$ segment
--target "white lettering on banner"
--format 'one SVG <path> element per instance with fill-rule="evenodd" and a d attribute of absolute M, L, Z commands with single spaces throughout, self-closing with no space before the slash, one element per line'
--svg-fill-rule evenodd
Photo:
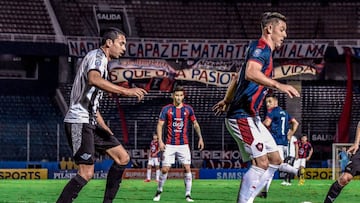
<path fill-rule="evenodd" d="M 200 150 L 191 150 L 191 155 L 192 159 L 196 160 L 201 159 L 212 159 L 231 160 L 240 160 L 241 158 L 241 153 L 237 150 L 233 151 L 229 151 L 213 150 L 212 151 L 206 150 L 198 151 Z M 147 159 L 150 151 L 142 149 L 138 150 L 132 149 L 134 150 L 128 150 L 130 157 L 138 159 Z"/>
<path fill-rule="evenodd" d="M 310 140 L 315 141 L 332 141 L 334 140 L 334 136 L 336 135 L 324 134 L 320 134 L 321 133 L 317 134 L 313 134 L 312 136 L 312 139 Z"/>
<path fill-rule="evenodd" d="M 243 175 L 243 173 L 241 172 L 217 172 L 216 176 L 218 180 L 219 179 L 241 179 Z"/>
<path fill-rule="evenodd" d="M 175 80 L 180 80 L 195 81 L 207 84 L 210 84 L 218 86 L 228 86 L 232 79 L 237 74 L 234 72 L 226 72 L 214 70 L 202 69 L 184 69 L 182 70 L 176 70 Z M 116 83 L 134 80 L 135 79 L 146 79 L 154 77 L 164 77 L 169 74 L 161 70 L 156 70 L 134 69 L 128 69 L 114 68 L 110 73 L 110 75 L 112 82 Z"/>
<path fill-rule="evenodd" d="M 53 177 L 53 179 L 70 179 L 76 176 L 77 173 L 75 172 L 65 171 L 61 171 L 59 172 L 54 172 Z M 106 179 L 107 175 L 107 173 L 102 171 L 95 171 L 93 177 L 93 179 Z"/>
<path fill-rule="evenodd" d="M 121 14 L 111 13 L 98 13 L 97 16 L 98 19 L 101 20 L 120 20 L 122 19 Z"/>

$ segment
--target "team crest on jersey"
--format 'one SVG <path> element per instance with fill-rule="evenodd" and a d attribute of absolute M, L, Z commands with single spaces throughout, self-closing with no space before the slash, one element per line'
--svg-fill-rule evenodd
<path fill-rule="evenodd" d="M 256 146 L 257 150 L 258 148 L 258 151 L 262 152 L 263 150 L 263 143 L 260 143 L 256 144 Z"/>
<path fill-rule="evenodd" d="M 253 53 L 254 58 L 255 57 L 259 57 L 262 51 L 261 49 L 256 49 Z"/>

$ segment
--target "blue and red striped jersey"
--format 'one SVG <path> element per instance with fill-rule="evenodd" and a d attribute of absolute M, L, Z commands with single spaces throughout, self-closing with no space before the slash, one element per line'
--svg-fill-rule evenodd
<path fill-rule="evenodd" d="M 298 144 L 299 148 L 298 155 L 299 158 L 307 158 L 309 155 L 310 149 L 311 151 L 312 146 L 310 142 L 302 143 L 300 139 L 297 144 Z"/>
<path fill-rule="evenodd" d="M 172 104 L 170 104 L 163 107 L 159 117 L 159 120 L 164 121 L 166 121 L 165 122 L 167 126 L 167 135 L 166 144 L 177 145 L 181 145 L 188 144 L 188 139 L 189 123 L 190 121 L 194 122 L 196 119 L 193 109 L 190 105 L 184 104 L 181 108 L 177 108 Z"/>
<path fill-rule="evenodd" d="M 262 65 L 261 71 L 268 77 L 272 77 L 273 66 L 272 57 L 272 52 L 270 47 L 263 39 L 259 39 L 250 43 L 246 53 L 245 60 L 239 73 L 238 81 L 233 100 L 230 104 L 230 107 L 227 114 L 227 118 L 236 118 L 234 119 L 258 116 L 259 110 L 261 106 L 266 94 L 267 94 L 268 88 L 251 81 L 245 80 L 245 75 L 246 65 L 248 61 L 254 61 Z"/>

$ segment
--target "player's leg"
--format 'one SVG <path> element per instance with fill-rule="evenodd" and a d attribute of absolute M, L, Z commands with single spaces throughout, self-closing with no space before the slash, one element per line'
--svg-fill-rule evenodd
<path fill-rule="evenodd" d="M 156 176 L 155 179 L 157 183 L 159 181 L 160 171 L 160 165 L 159 158 L 154 159 L 155 161 Z"/>
<path fill-rule="evenodd" d="M 151 170 L 154 163 L 153 158 L 149 158 L 148 161 L 147 169 L 146 180 L 145 178 L 144 182 L 150 182 L 151 178 Z"/>
<path fill-rule="evenodd" d="M 306 162 L 306 158 L 301 158 L 300 160 L 299 158 L 300 166 L 298 175 L 299 179 L 299 185 L 304 185 L 305 181 L 305 172 Z"/>
<path fill-rule="evenodd" d="M 94 140 L 95 146 L 95 150 L 103 154 L 105 153 L 113 159 L 113 163 L 110 168 L 108 172 L 106 185 L 103 203 L 111 203 L 116 196 L 121 184 L 122 180 L 122 176 L 125 169 L 127 165 L 130 160 L 128 153 L 115 136 L 110 134 L 106 131 L 101 128 L 97 127 L 95 131 Z"/>
<path fill-rule="evenodd" d="M 360 174 L 360 151 L 358 150 L 355 155 L 352 156 L 351 160 L 347 165 L 345 168 L 345 172 L 332 184 L 325 198 L 324 203 L 330 203 L 334 202 L 334 201 L 341 192 L 344 187 L 353 179 L 353 177 Z"/>
<path fill-rule="evenodd" d="M 258 127 L 259 123 L 261 125 L 260 118 L 255 124 L 254 119 L 250 118 L 245 118 L 241 119 L 226 119 L 226 125 L 229 132 L 236 141 L 238 143 L 243 142 L 245 150 L 248 154 L 255 159 L 256 165 L 252 165 L 242 178 L 240 189 L 238 195 L 238 203 L 252 202 L 260 191 L 265 185 L 261 181 L 269 178 L 274 174 L 265 173 L 269 165 L 267 154 L 267 150 L 262 139 L 262 137 Z M 276 145 L 270 133 L 268 134 L 274 143 L 275 147 Z M 258 190 L 256 189 L 261 188 Z"/>
<path fill-rule="evenodd" d="M 163 187 L 167 179 L 168 172 L 171 167 L 171 165 L 175 163 L 175 158 L 176 150 L 174 145 L 169 145 L 167 144 L 163 153 L 164 161 L 163 159 L 161 171 L 159 178 L 157 190 L 155 195 L 153 199 L 153 201 L 159 201 L 161 196 L 160 196 L 163 191 Z"/>
<path fill-rule="evenodd" d="M 70 180 L 64 188 L 57 201 L 57 203 L 71 203 L 78 195 L 81 190 L 93 176 L 94 172 L 94 156 L 95 152 L 94 143 L 94 133 L 92 129 L 89 124 L 75 124 L 65 123 L 65 130 L 70 147 L 71 146 L 74 156 L 74 161 L 79 167 L 77 175 Z"/>
<path fill-rule="evenodd" d="M 186 201 L 191 202 L 195 201 L 191 198 L 192 180 L 192 175 L 190 166 L 191 164 L 191 157 L 190 150 L 188 145 L 180 145 L 182 146 L 178 146 L 178 157 L 179 161 L 183 164 L 184 168 L 184 175 L 185 193 L 185 197 Z"/>

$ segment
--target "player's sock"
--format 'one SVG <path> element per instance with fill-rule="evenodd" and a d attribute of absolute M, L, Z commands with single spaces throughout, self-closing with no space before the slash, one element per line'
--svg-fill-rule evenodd
<path fill-rule="evenodd" d="M 292 166 L 287 163 L 282 163 L 279 168 L 280 171 L 291 173 L 297 175 L 298 173 L 298 169 L 296 169 L 296 168 Z"/>
<path fill-rule="evenodd" d="M 265 170 L 256 166 L 252 165 L 242 178 L 239 194 L 238 192 L 238 202 L 241 203 L 247 203 L 249 200 L 253 191 L 255 190 L 261 176 L 264 174 Z"/>
<path fill-rule="evenodd" d="M 147 171 L 147 178 L 145 179 L 150 180 L 151 180 L 151 169 L 148 168 Z"/>
<path fill-rule="evenodd" d="M 344 186 L 342 186 L 337 182 L 339 181 L 335 181 L 331 186 L 328 192 L 324 201 L 324 203 L 330 203 L 334 202 L 334 201 L 340 193 Z"/>
<path fill-rule="evenodd" d="M 125 169 L 126 165 L 119 165 L 114 162 L 112 166 L 110 168 L 107 176 L 107 180 L 105 192 L 104 197 L 104 203 L 111 203 L 115 197 L 120 187 L 120 185 L 122 181 L 122 176 Z"/>
<path fill-rule="evenodd" d="M 157 169 L 156 172 L 156 179 L 154 180 L 159 181 L 160 171 L 160 169 Z"/>
<path fill-rule="evenodd" d="M 185 196 L 191 195 L 192 181 L 192 174 L 190 173 L 184 173 L 184 177 L 185 189 Z"/>
<path fill-rule="evenodd" d="M 265 187 L 266 187 L 264 191 L 264 192 L 268 192 L 273 178 L 273 175 L 268 181 L 268 182 Z"/>
<path fill-rule="evenodd" d="M 71 203 L 78 195 L 78 194 L 81 190 L 87 183 L 88 181 L 86 180 L 78 174 L 70 180 L 64 188 L 62 192 L 57 201 L 57 203 Z"/>
<path fill-rule="evenodd" d="M 166 174 L 161 173 L 161 175 L 159 177 L 158 187 L 157 190 L 161 192 L 163 191 L 163 187 L 166 181 L 168 174 L 169 173 L 164 173 Z"/>
<path fill-rule="evenodd" d="M 259 180 L 257 186 L 256 184 L 255 189 L 251 194 L 250 199 L 255 199 L 255 198 L 257 195 L 268 182 L 273 176 L 275 172 L 279 169 L 279 165 L 277 165 L 269 164 L 269 166 L 267 170 L 263 173 Z"/>

